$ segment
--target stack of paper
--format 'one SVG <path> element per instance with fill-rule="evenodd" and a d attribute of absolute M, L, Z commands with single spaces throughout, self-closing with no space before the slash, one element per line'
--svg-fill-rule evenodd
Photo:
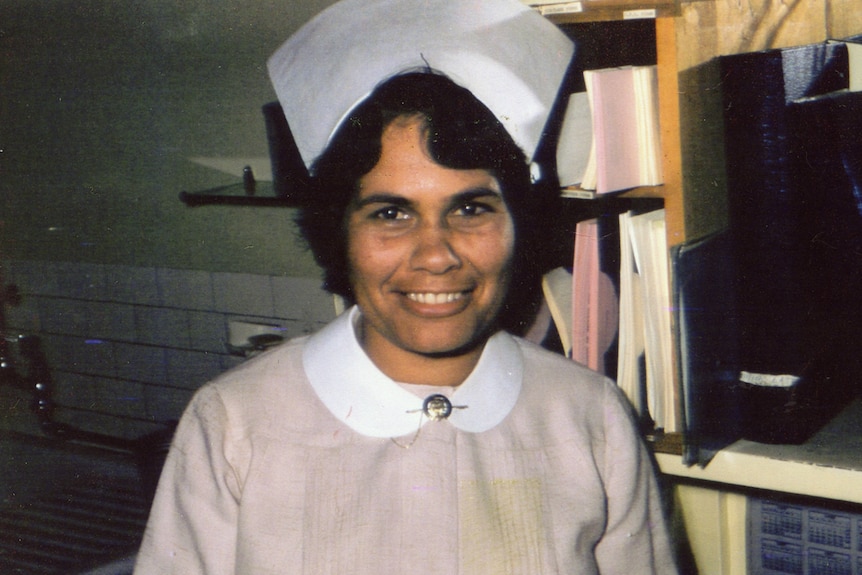
<path fill-rule="evenodd" d="M 585 71 L 584 75 L 590 118 L 591 133 L 580 132 L 587 123 L 584 119 L 582 99 L 573 94 L 561 134 L 557 160 L 561 183 L 564 187 L 579 184 L 580 188 L 601 194 L 640 186 L 659 185 L 663 182 L 661 170 L 661 151 L 658 110 L 656 66 L 629 66 Z M 575 171 L 583 161 L 579 153 L 580 147 L 572 141 L 590 142 L 588 159 L 579 178 Z"/>
<path fill-rule="evenodd" d="M 678 430 L 678 396 L 674 378 L 672 332 L 672 313 L 669 283 L 669 256 L 666 241 L 665 210 L 658 210 L 638 215 L 629 212 L 620 215 L 621 254 L 628 259 L 622 261 L 620 282 L 621 286 L 620 351 L 618 359 L 618 382 L 641 412 L 645 406 L 657 428 L 673 431 Z M 645 393 L 641 392 L 642 384 L 637 367 L 643 354 L 645 361 Z"/>

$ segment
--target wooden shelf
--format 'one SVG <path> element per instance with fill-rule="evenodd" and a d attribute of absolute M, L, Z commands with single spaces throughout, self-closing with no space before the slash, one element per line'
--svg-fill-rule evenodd
<path fill-rule="evenodd" d="M 612 21 L 665 17 L 678 15 L 678 3 L 674 0 L 653 1 L 611 0 L 583 0 L 579 2 L 553 3 L 530 3 L 534 8 L 554 22 L 560 24 L 566 23 Z"/>
<path fill-rule="evenodd" d="M 295 199 L 279 197 L 274 194 L 272 182 L 256 182 L 255 194 L 247 194 L 244 183 L 240 183 L 194 192 L 188 192 L 184 191 L 179 193 L 179 198 L 187 207 L 195 207 L 212 205 L 229 206 L 274 207 L 295 207 L 298 203 Z"/>
<path fill-rule="evenodd" d="M 862 400 L 856 400 L 806 442 L 799 445 L 771 445 L 741 440 L 722 450 L 704 467 L 686 467 L 677 455 L 657 452 L 656 457 L 661 471 L 669 476 L 713 484 L 719 489 L 732 490 L 741 488 L 756 489 L 862 504 Z"/>
<path fill-rule="evenodd" d="M 576 186 L 569 186 L 562 189 L 561 192 L 562 197 L 568 199 L 579 199 L 595 201 L 601 201 L 607 198 L 665 198 L 666 188 L 662 185 L 657 186 L 643 186 L 601 194 L 597 194 L 591 190 L 584 190 Z"/>

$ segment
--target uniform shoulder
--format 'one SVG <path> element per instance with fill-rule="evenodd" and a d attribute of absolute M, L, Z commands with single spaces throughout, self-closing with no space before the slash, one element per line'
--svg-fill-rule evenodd
<path fill-rule="evenodd" d="M 576 381 L 590 382 L 591 385 L 598 385 L 602 386 L 612 382 L 605 376 L 583 365 L 564 356 L 521 338 L 515 338 L 518 343 L 524 358 L 525 369 L 529 372 L 537 372 L 550 381 L 562 380 L 568 383 Z"/>
<path fill-rule="evenodd" d="M 543 397 L 555 397 L 558 401 L 574 403 L 578 405 L 612 405 L 627 410 L 631 409 L 629 402 L 614 381 L 610 378 L 564 356 L 522 339 L 516 338 L 522 351 L 524 370 L 524 394 L 541 402 Z"/>
<path fill-rule="evenodd" d="M 302 337 L 285 342 L 243 362 L 219 375 L 200 389 L 198 393 L 215 393 L 228 402 L 232 399 L 241 399 L 244 403 L 250 397 L 271 397 L 275 391 L 284 392 L 286 388 L 296 386 L 287 385 L 302 376 L 302 350 L 307 337 Z"/>

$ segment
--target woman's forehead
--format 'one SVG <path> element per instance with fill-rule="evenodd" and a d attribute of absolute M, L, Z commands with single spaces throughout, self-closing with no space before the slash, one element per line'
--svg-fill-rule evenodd
<path fill-rule="evenodd" d="M 381 153 L 377 164 L 360 179 L 357 193 L 360 198 L 380 193 L 407 196 L 420 194 L 426 198 L 446 196 L 479 190 L 501 194 L 500 186 L 495 176 L 487 169 L 458 169 L 444 166 L 435 161 L 428 150 L 423 122 L 416 118 L 404 118 L 389 124 L 381 136 Z"/>

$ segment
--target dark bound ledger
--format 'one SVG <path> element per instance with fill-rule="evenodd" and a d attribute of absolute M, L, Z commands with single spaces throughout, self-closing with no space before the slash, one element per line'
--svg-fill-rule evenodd
<path fill-rule="evenodd" d="M 734 275 L 731 238 L 727 231 L 704 239 L 672 247 L 671 258 L 676 335 L 679 348 L 679 376 L 683 401 L 683 459 L 686 464 L 706 465 L 716 451 L 738 439 L 743 433 L 743 390 L 738 380 L 737 311 L 732 283 Z"/>
<path fill-rule="evenodd" d="M 744 403 L 748 411 L 742 429 L 744 437 L 771 443 L 800 443 L 825 421 L 834 391 L 834 353 L 822 346 L 822 320 L 826 312 L 820 295 L 828 290 L 812 290 L 822 272 L 821 252 L 814 245 L 818 223 L 830 216 L 816 191 L 800 175 L 800 167 L 809 161 L 802 146 L 824 146 L 825 132 L 801 131 L 808 121 L 790 109 L 795 101 L 847 89 L 849 74 L 848 53 L 844 43 L 826 43 L 720 57 L 725 118 L 729 224 L 735 269 L 733 287 L 738 315 L 739 368 L 746 376 Z M 825 146 L 822 151 L 831 158 L 832 152 Z"/>

